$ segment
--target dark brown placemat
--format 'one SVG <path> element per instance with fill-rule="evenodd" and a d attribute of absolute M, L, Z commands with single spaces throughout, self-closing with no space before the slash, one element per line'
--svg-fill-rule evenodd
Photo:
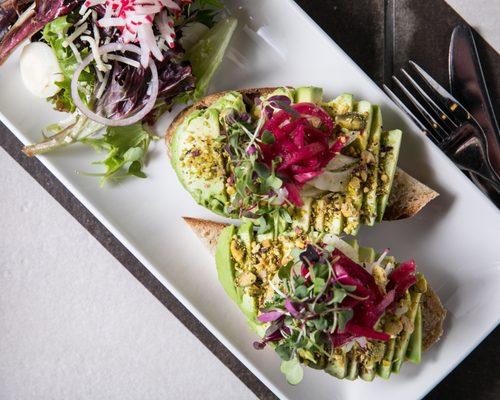
<path fill-rule="evenodd" d="M 446 61 L 444 56 L 452 27 L 462 19 L 442 0 L 421 0 L 417 2 L 407 0 L 300 0 L 297 1 L 334 40 L 379 84 L 409 58 L 415 59 L 442 81 L 446 76 Z M 274 395 L 233 355 L 167 290 L 39 161 L 28 158 L 21 153 L 21 142 L 0 123 L 0 145 L 86 229 L 135 277 L 244 383 L 261 399 L 276 399 Z M 497 329 L 459 366 L 438 386 L 427 397 L 441 399 L 448 395 L 461 399 L 500 399 L 500 378 L 495 368 L 497 364 L 495 354 L 500 348 L 500 330 Z M 484 40 L 478 39 L 479 52 L 485 62 L 485 75 L 492 78 L 494 71 L 498 71 L 498 55 Z M 493 102 L 497 104 L 500 92 L 498 82 L 492 90 Z M 420 45 L 415 45 L 412 34 L 418 38 Z M 432 9 L 432 19 L 426 18 Z M 435 54 L 438 48 L 439 57 Z"/>

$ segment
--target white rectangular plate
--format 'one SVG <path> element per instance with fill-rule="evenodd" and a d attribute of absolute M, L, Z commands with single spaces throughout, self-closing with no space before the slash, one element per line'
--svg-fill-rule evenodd
<path fill-rule="evenodd" d="M 378 378 L 373 383 L 339 381 L 320 371 L 306 370 L 303 382 L 296 387 L 288 385 L 279 370 L 279 359 L 271 350 L 255 351 L 251 345 L 255 338 L 247 329 L 243 316 L 226 296 L 217 281 L 214 262 L 182 220 L 181 216 L 215 218 L 212 214 L 197 206 L 179 184 L 166 156 L 165 143 L 157 143 L 147 169 L 148 180 L 132 179 L 100 189 L 97 179 L 76 172 L 93 170 L 89 163 L 100 156 L 80 145 L 40 158 L 50 171 L 207 327 L 260 379 L 281 398 L 347 399 L 372 398 L 396 399 L 422 397 L 460 362 L 500 321 L 500 213 L 444 155 L 419 132 L 416 128 L 360 69 L 295 3 L 289 0 L 255 1 L 226 0 L 229 10 L 239 18 L 239 27 L 229 52 L 212 86 L 211 91 L 271 85 L 320 85 L 330 98 L 344 91 L 382 106 L 385 129 L 400 128 L 405 132 L 400 165 L 409 172 L 441 193 L 425 210 L 411 220 L 383 224 L 373 228 L 363 228 L 360 237 L 362 244 L 382 249 L 388 246 L 399 259 L 413 257 L 443 301 L 448 312 L 443 339 L 427 353 L 420 365 L 405 364 L 400 375 L 392 377 L 389 383 Z M 33 98 L 24 88 L 19 73 L 17 52 L 0 69 L 0 108 L 2 121 L 26 144 L 39 140 L 41 127 L 63 118 L 44 101 Z M 158 126 L 159 132 L 163 131 L 173 116 L 167 114 Z"/>

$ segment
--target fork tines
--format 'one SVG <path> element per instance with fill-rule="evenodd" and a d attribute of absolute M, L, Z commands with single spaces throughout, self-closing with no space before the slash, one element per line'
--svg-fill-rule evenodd
<path fill-rule="evenodd" d="M 406 102 L 402 100 L 390 89 L 384 84 L 384 89 L 391 99 L 407 113 L 416 123 L 422 130 L 426 131 L 434 142 L 439 145 L 448 139 L 453 131 L 470 117 L 466 110 L 461 106 L 457 100 L 440 85 L 426 72 L 422 68 L 410 60 L 408 69 L 402 68 L 401 71 L 402 80 L 395 76 L 392 77 L 399 91 L 403 94 L 402 98 L 406 98 Z M 421 118 L 417 118 L 412 109 L 416 110 L 421 116 Z"/>

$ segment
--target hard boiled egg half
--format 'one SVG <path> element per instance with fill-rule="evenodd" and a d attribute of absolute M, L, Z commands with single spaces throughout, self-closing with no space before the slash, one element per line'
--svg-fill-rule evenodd
<path fill-rule="evenodd" d="M 20 69 L 23 82 L 27 89 L 36 96 L 42 98 L 47 98 L 53 96 L 58 93 L 61 88 L 55 84 L 63 79 L 61 68 L 54 53 L 50 46 L 41 42 L 34 42 L 25 46 L 22 51 L 20 59 Z"/>

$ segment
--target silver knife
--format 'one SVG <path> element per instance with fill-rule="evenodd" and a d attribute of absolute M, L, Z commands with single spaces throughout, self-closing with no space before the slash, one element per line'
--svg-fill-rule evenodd
<path fill-rule="evenodd" d="M 473 35 L 471 29 L 464 25 L 459 25 L 453 30 L 449 52 L 449 71 L 451 92 L 471 114 L 485 132 L 488 148 L 488 156 L 493 167 L 500 172 L 500 133 L 485 81 Z M 472 180 L 500 207 L 500 194 L 486 182 L 477 176 L 471 175 Z"/>
<path fill-rule="evenodd" d="M 462 25 L 458 25 L 453 32 L 451 40 L 449 56 L 449 71 L 451 92 L 471 114 L 476 120 L 486 134 L 488 146 L 488 153 L 492 166 L 498 171 L 500 171 L 500 133 L 485 81 L 472 32 L 469 27 Z"/>

